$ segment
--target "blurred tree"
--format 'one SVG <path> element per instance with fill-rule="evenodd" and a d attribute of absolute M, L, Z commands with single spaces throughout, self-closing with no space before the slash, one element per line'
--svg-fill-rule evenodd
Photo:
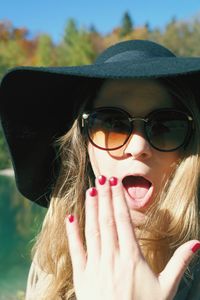
<path fill-rule="evenodd" d="M 2 78 L 4 73 L 5 73 L 8 68 L 8 65 L 7 67 L 6 62 L 1 54 L 0 55 L 0 81 L 1 79 Z"/>
<path fill-rule="evenodd" d="M 27 39 L 29 31 L 25 28 L 13 28 L 12 31 L 12 39 L 19 40 L 23 40 Z"/>
<path fill-rule="evenodd" d="M 179 39 L 177 29 L 177 25 L 175 19 L 175 17 L 174 16 L 166 26 L 164 31 L 161 37 L 161 41 L 160 42 L 171 49 L 175 54 L 176 52 L 178 47 L 176 46 L 179 45 Z"/>
<path fill-rule="evenodd" d="M 89 32 L 89 40 L 90 38 L 92 48 L 94 52 L 94 58 L 96 58 L 105 48 L 105 42 L 103 36 L 98 32 L 94 26 L 91 26 Z"/>
<path fill-rule="evenodd" d="M 64 35 L 63 39 L 64 43 L 68 45 L 69 46 L 73 46 L 74 42 L 73 39 L 77 37 L 79 33 L 78 26 L 77 27 L 77 22 L 72 18 L 70 19 L 69 19 L 67 23 L 64 31 Z"/>
<path fill-rule="evenodd" d="M 161 32 L 159 28 L 157 27 L 155 28 L 149 32 L 148 33 L 148 39 L 154 41 L 154 42 L 158 42 L 158 44 L 161 40 L 162 33 Z"/>
<path fill-rule="evenodd" d="M 29 31 L 25 28 L 15 28 L 10 21 L 0 21 L 0 77 L 6 69 L 19 65 L 25 65 L 34 64 L 33 57 L 34 59 L 34 54 L 36 46 L 36 39 L 31 39 L 33 40 L 28 39 Z"/>
<path fill-rule="evenodd" d="M 195 19 L 192 19 L 190 24 L 189 25 L 191 29 L 191 33 L 189 37 L 188 38 L 188 43 L 190 46 L 190 54 L 193 56 L 200 56 L 200 42 L 199 44 L 200 38 L 200 14 L 197 16 L 193 18 Z"/>
<path fill-rule="evenodd" d="M 6 169 L 11 167 L 11 163 L 10 158 L 8 151 L 7 144 L 6 145 L 5 139 L 3 135 L 1 127 L 0 128 L 0 169 Z"/>
<path fill-rule="evenodd" d="M 149 37 L 149 33 L 146 27 L 144 26 L 142 27 L 136 27 L 131 33 L 127 34 L 125 38 L 128 40 L 131 39 L 148 39 Z"/>
<path fill-rule="evenodd" d="M 11 40 L 12 29 L 13 31 L 13 26 L 11 22 L 6 20 L 2 21 L 0 21 L 0 40 L 1 42 L 5 41 L 4 42 L 9 40 L 10 38 Z"/>
<path fill-rule="evenodd" d="M 192 54 L 192 48 L 195 46 L 191 44 L 191 37 L 193 34 L 193 30 L 192 26 L 188 22 L 178 21 L 177 22 L 175 18 L 172 18 L 172 19 L 166 27 L 166 28 L 160 39 L 160 42 L 167 47 L 173 51 L 176 55 L 187 56 Z"/>
<path fill-rule="evenodd" d="M 92 45 L 90 33 L 88 32 L 84 29 L 79 29 L 74 19 L 70 19 L 67 23 L 66 27 L 65 27 L 63 39 L 61 43 L 57 48 L 57 56 L 58 64 L 61 65 L 76 65 L 87 64 L 91 63 L 94 59 L 96 55 Z"/>
<path fill-rule="evenodd" d="M 133 31 L 133 24 L 130 14 L 127 12 L 125 12 L 122 18 L 122 23 L 121 28 L 120 37 L 123 37 L 129 34 Z"/>
<path fill-rule="evenodd" d="M 36 65 L 43 66 L 47 66 L 56 64 L 55 63 L 54 46 L 52 40 L 50 36 L 46 34 L 43 34 L 38 37 L 37 43 L 37 47 L 35 55 L 36 56 L 35 61 Z"/>
<path fill-rule="evenodd" d="M 92 24 L 89 28 L 89 32 L 91 33 L 98 34 L 98 32 L 94 24 Z"/>
<path fill-rule="evenodd" d="M 9 68 L 18 65 L 23 65 L 23 64 L 25 60 L 26 54 L 24 50 L 18 42 L 18 41 L 12 39 L 8 41 L 0 43 L 0 55 L 4 64 L 8 66 Z"/>
<path fill-rule="evenodd" d="M 121 28 L 119 27 L 115 28 L 114 28 L 110 34 L 108 34 L 104 37 L 104 41 L 105 47 L 106 48 L 116 43 L 121 40 L 122 40 L 122 37 L 120 36 L 121 30 Z"/>
<path fill-rule="evenodd" d="M 147 21 L 144 25 L 145 28 L 148 33 L 151 32 L 151 27 L 149 22 Z"/>
<path fill-rule="evenodd" d="M 27 278 L 26 278 L 30 264 L 30 255 L 33 244 L 37 235 L 41 228 L 46 211 L 46 209 L 40 207 L 23 198 L 17 190 L 14 178 L 9 176 L 0 176 L 0 210 L 1 214 L 0 223 L 0 238 L 2 247 L 0 253 L 0 282 L 1 290 L 0 299 L 19 299 L 14 296 L 12 297 L 3 297 L 5 291 L 4 286 L 8 289 L 8 281 L 12 286 L 12 293 L 17 288 L 24 286 L 25 289 Z"/>

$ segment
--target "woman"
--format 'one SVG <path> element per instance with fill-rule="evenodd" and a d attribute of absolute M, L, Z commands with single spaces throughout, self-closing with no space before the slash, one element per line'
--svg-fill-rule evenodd
<path fill-rule="evenodd" d="M 200 64 L 200 58 L 177 58 L 168 49 L 149 41 L 126 41 L 108 48 L 97 60 L 95 64 L 88 66 L 60 68 L 19 68 L 11 71 L 3 79 L 0 91 L 2 124 L 9 146 L 19 190 L 29 199 L 48 208 L 41 232 L 38 237 L 33 252 L 33 261 L 29 275 L 26 299 L 95 299 L 99 300 L 116 299 L 134 300 L 141 299 L 200 299 L 199 262 L 196 253 L 200 247 L 199 236 L 199 182 L 200 124 L 198 87 Z"/>

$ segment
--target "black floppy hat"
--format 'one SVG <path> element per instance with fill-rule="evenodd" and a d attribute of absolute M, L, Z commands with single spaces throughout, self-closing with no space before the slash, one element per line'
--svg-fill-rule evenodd
<path fill-rule="evenodd" d="M 131 40 L 122 42 L 110 47 L 101 54 L 94 64 L 81 66 L 69 67 L 19 67 L 12 69 L 6 73 L 1 82 L 0 89 L 0 113 L 1 123 L 10 153 L 15 173 L 15 178 L 19 191 L 27 198 L 42 206 L 48 206 L 52 189 L 57 177 L 59 168 L 59 162 L 56 158 L 56 151 L 54 147 L 54 143 L 55 139 L 62 135 L 69 129 L 77 115 L 80 107 L 86 98 L 92 85 L 96 79 L 157 78 L 182 76 L 188 79 L 188 83 L 194 86 L 191 88 L 197 89 L 200 84 L 200 57 L 177 57 L 171 51 L 164 47 L 151 41 L 139 40 Z"/>

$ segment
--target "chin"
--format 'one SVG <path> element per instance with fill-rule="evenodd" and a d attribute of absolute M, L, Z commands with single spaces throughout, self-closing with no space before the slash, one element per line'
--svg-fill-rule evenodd
<path fill-rule="evenodd" d="M 135 227 L 138 227 L 144 224 L 146 220 L 146 217 L 145 212 L 142 212 L 138 210 L 130 210 L 130 214 L 132 222 Z"/>

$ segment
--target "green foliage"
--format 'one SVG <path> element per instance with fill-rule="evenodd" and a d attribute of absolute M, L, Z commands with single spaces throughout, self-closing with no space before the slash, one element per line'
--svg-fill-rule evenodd
<path fill-rule="evenodd" d="M 0 78 L 2 78 L 4 73 L 7 71 L 8 67 L 8 66 L 5 61 L 3 56 L 0 55 Z"/>
<path fill-rule="evenodd" d="M 45 66 L 54 65 L 54 48 L 52 40 L 50 36 L 45 34 L 44 35 L 40 35 L 37 42 L 36 59 L 36 64 L 41 66 Z"/>
<path fill-rule="evenodd" d="M 8 151 L 7 145 L 1 129 L 0 130 L 0 169 L 6 169 L 11 167 L 11 163 L 10 158 Z"/>
<path fill-rule="evenodd" d="M 171 21 L 166 27 L 164 32 L 160 38 L 159 41 L 167 47 L 171 49 L 176 55 L 185 56 L 193 56 L 197 55 L 200 56 L 200 47 L 198 42 L 200 37 L 200 21 L 198 20 L 191 22 L 180 21 L 178 22 L 174 19 L 171 20 Z"/>
<path fill-rule="evenodd" d="M 0 43 L 0 54 L 2 62 L 2 63 L 10 68 L 16 65 L 20 65 L 24 64 L 25 51 L 24 50 L 21 46 L 19 42 L 16 40 L 8 40 L 10 41 Z"/>
<path fill-rule="evenodd" d="M 74 44 L 74 39 L 76 39 L 78 37 L 79 33 L 78 27 L 76 21 L 73 19 L 69 19 L 64 30 L 64 34 L 63 41 L 66 45 L 71 46 L 75 45 Z"/>
<path fill-rule="evenodd" d="M 20 300 L 24 299 L 24 290 L 26 285 L 28 270 L 30 266 L 31 254 L 31 248 L 35 242 L 35 238 L 41 229 L 42 224 L 46 209 L 39 206 L 26 199 L 18 192 L 14 178 L 11 176 L 0 176 L 0 210 L 1 214 L 0 223 L 0 238 L 2 246 L 0 253 L 0 299 Z"/>
<path fill-rule="evenodd" d="M 123 37 L 129 34 L 133 31 L 133 24 L 130 14 L 127 12 L 125 12 L 122 19 L 122 24 L 121 29 L 120 36 Z"/>
<path fill-rule="evenodd" d="M 90 33 L 86 31 L 86 30 L 82 28 L 78 28 L 78 27 L 74 19 L 69 19 L 65 27 L 63 39 L 60 45 L 58 46 L 57 51 L 57 59 L 58 65 L 77 65 L 88 64 L 92 62 L 96 56 L 94 51 L 90 37 Z"/>
<path fill-rule="evenodd" d="M 16 298 L 17 296 L 17 300 L 25 300 L 25 292 L 20 290 L 21 291 L 17 291 Z"/>

